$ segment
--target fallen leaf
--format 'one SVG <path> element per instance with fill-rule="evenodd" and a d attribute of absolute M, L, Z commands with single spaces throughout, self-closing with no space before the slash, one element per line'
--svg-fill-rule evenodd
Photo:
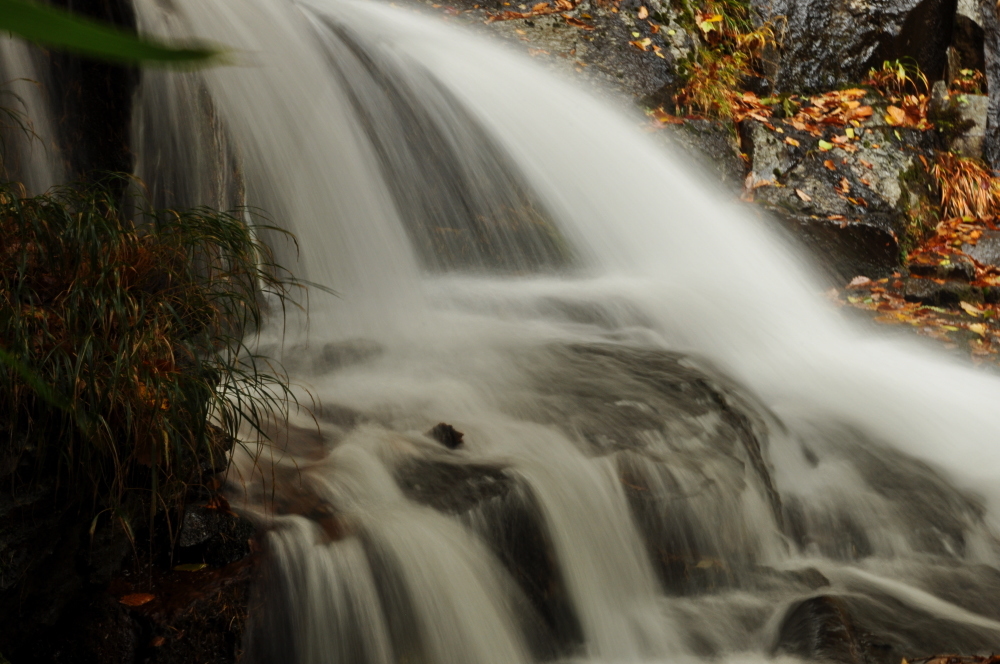
<path fill-rule="evenodd" d="M 986 337 L 986 326 L 981 323 L 976 323 L 968 325 L 968 329 L 973 332 L 981 336 Z"/>
<path fill-rule="evenodd" d="M 165 638 L 162 636 L 158 636 L 152 639 L 151 644 L 154 647 L 161 647 L 165 642 Z"/>
<path fill-rule="evenodd" d="M 540 2 L 532 6 L 531 11 L 534 12 L 538 12 L 543 10 L 547 8 L 549 4 L 548 2 Z"/>
<path fill-rule="evenodd" d="M 836 167 L 833 161 L 831 160 L 826 160 L 822 163 L 827 169 L 831 171 L 835 171 Z"/>
<path fill-rule="evenodd" d="M 791 137 L 786 137 L 785 139 L 785 143 L 795 147 L 799 147 L 800 145 L 799 141 Z"/>
<path fill-rule="evenodd" d="M 123 596 L 119 601 L 122 604 L 132 607 L 136 607 L 141 606 L 155 599 L 154 595 L 146 593 L 136 593 Z"/>
<path fill-rule="evenodd" d="M 795 189 L 795 192 L 798 197 L 805 202 L 809 202 L 813 199 L 810 196 L 800 189 Z"/>
<path fill-rule="evenodd" d="M 177 565 L 173 567 L 173 571 L 195 572 L 200 571 L 207 568 L 207 564 L 203 563 L 191 563 L 187 564 Z"/>
<path fill-rule="evenodd" d="M 684 119 L 665 112 L 662 108 L 654 109 L 651 114 L 658 122 L 665 124 L 684 124 Z"/>
<path fill-rule="evenodd" d="M 907 115 L 901 108 L 894 106 L 888 106 L 886 110 L 885 121 L 891 126 L 896 126 L 905 125 L 907 122 Z"/>
<path fill-rule="evenodd" d="M 638 13 L 638 17 L 640 20 L 644 20 L 648 17 L 649 13 L 646 7 L 642 6 L 639 10 Z"/>
<path fill-rule="evenodd" d="M 967 302 L 963 301 L 960 303 L 960 307 L 967 313 L 974 316 L 979 316 L 983 315 L 984 311 L 973 305 Z"/>
<path fill-rule="evenodd" d="M 871 279 L 867 277 L 863 276 L 857 276 L 849 282 L 848 286 L 858 286 L 867 284 L 871 283 Z"/>
<path fill-rule="evenodd" d="M 834 145 L 824 140 L 820 140 L 818 143 L 819 149 L 822 151 L 828 151 L 833 149 Z"/>
<path fill-rule="evenodd" d="M 592 25 L 588 24 L 583 21 L 565 14 L 562 14 L 562 18 L 564 19 L 566 23 L 573 26 L 584 30 L 591 31 L 595 29 Z"/>

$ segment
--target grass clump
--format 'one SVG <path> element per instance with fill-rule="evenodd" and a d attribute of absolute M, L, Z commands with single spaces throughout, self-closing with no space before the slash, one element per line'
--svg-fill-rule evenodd
<path fill-rule="evenodd" d="M 19 465 L 18 482 L 53 481 L 64 499 L 90 499 L 97 509 L 117 512 L 127 502 L 152 517 L 161 509 L 179 506 L 188 485 L 200 482 L 204 470 L 225 467 L 228 449 L 242 427 L 260 431 L 268 418 L 284 413 L 290 394 L 282 373 L 250 351 L 243 339 L 261 326 L 269 298 L 283 306 L 295 281 L 274 264 L 269 250 L 241 218 L 205 208 L 185 212 L 149 211 L 126 218 L 109 189 L 93 185 L 68 186 L 37 197 L 26 197 L 13 185 L 0 185 L 0 428 L 0 452 Z"/>
<path fill-rule="evenodd" d="M 685 82 L 673 99 L 676 107 L 682 114 L 732 119 L 747 80 L 764 77 L 764 54 L 767 49 L 777 46 L 777 33 L 772 23 L 755 24 L 753 11 L 749 4 L 738 0 L 710 0 L 702 8 L 690 12 L 689 20 L 698 39 L 698 45 L 690 58 L 680 63 L 679 70 Z"/>
<path fill-rule="evenodd" d="M 942 217 L 946 219 L 955 218 L 990 219 L 1000 214 L 1000 181 L 988 166 L 976 159 L 962 157 L 949 152 L 940 152 L 931 166 L 931 172 L 937 181 L 941 194 Z"/>

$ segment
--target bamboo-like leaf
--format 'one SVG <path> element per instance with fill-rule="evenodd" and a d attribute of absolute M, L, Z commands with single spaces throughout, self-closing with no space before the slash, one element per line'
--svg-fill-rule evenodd
<path fill-rule="evenodd" d="M 219 58 L 221 52 L 217 49 L 202 45 L 174 47 L 131 34 L 119 28 L 76 15 L 70 12 L 26 0 L 0 0 L 0 30 L 8 31 L 26 39 L 49 47 L 73 51 L 93 57 L 125 63 L 162 64 L 206 64 Z"/>
<path fill-rule="evenodd" d="M 42 399 L 58 408 L 65 410 L 68 406 L 67 400 L 63 398 L 39 376 L 16 356 L 0 348 L 0 365 L 5 365 L 18 374 Z"/>

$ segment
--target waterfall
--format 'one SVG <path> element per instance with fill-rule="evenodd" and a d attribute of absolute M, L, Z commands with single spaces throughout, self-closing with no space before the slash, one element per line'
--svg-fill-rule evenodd
<path fill-rule="evenodd" d="M 54 115 L 50 101 L 43 91 L 51 88 L 43 73 L 44 69 L 41 65 L 42 56 L 37 48 L 11 36 L 0 36 L 0 105 L 5 111 L 0 122 L 0 134 L 4 147 L 4 162 L 2 166 L 5 173 L 16 173 L 29 195 L 37 195 L 62 182 L 65 175 L 55 134 Z"/>
<path fill-rule="evenodd" d="M 998 550 L 1000 383 L 911 343 L 857 330 L 817 296 L 822 287 L 799 256 L 680 155 L 665 153 L 638 129 L 639 121 L 474 32 L 456 29 L 413 9 L 357 0 L 137 0 L 139 30 L 169 38 L 201 38 L 232 47 L 233 66 L 144 76 L 133 130 L 140 172 L 158 201 L 258 207 L 298 238 L 298 250 L 275 237 L 276 257 L 299 276 L 337 290 L 338 298 L 313 293 L 309 312 L 274 347 L 317 405 L 278 435 L 264 468 L 238 456 L 234 499 L 267 524 L 267 570 L 247 643 L 249 657 L 264 662 L 513 662 L 571 658 L 593 661 L 648 661 L 706 657 L 823 656 L 834 627 L 856 635 L 855 660 L 993 648 L 1000 637 Z M 458 449 L 448 449 L 430 433 L 442 422 L 465 434 Z"/>

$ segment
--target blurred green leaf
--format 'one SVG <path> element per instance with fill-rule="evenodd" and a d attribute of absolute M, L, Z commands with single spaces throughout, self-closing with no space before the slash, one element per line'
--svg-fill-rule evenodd
<path fill-rule="evenodd" d="M 221 55 L 219 50 L 203 46 L 173 47 L 136 36 L 119 28 L 90 19 L 77 16 L 67 11 L 24 0 L 0 0 L 0 29 L 49 47 L 68 50 L 97 58 L 125 63 L 162 64 L 207 64 Z"/>
<path fill-rule="evenodd" d="M 0 347 L 0 365 L 5 365 L 20 376 L 42 399 L 58 408 L 65 410 L 69 409 L 69 404 L 48 384 L 16 356 Z"/>

